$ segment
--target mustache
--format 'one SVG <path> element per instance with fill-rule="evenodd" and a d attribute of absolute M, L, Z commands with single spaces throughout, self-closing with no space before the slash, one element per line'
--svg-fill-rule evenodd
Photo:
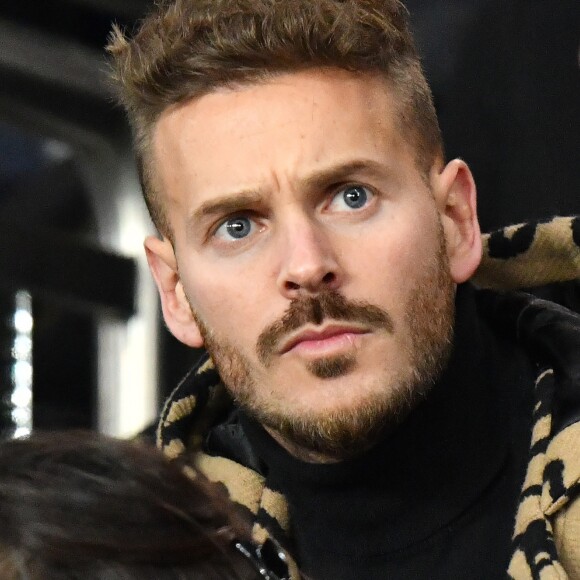
<path fill-rule="evenodd" d="M 257 339 L 257 349 L 258 357 L 263 364 L 267 366 L 272 359 L 278 348 L 279 343 L 289 334 L 308 324 L 319 325 L 326 319 L 357 323 L 375 330 L 383 330 L 391 334 L 394 332 L 394 324 L 391 316 L 384 310 L 367 302 L 354 300 L 348 300 L 336 291 L 325 291 L 313 297 L 298 298 L 292 301 L 282 317 L 264 330 Z"/>

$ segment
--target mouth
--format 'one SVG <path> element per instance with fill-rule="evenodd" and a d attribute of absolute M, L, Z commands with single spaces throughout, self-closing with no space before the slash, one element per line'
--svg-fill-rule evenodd
<path fill-rule="evenodd" d="M 280 356 L 291 352 L 314 355 L 333 354 L 337 351 L 348 349 L 353 347 L 356 343 L 358 338 L 369 333 L 367 329 L 353 326 L 337 325 L 330 325 L 322 329 L 307 329 L 292 335 L 282 346 L 279 352 Z"/>

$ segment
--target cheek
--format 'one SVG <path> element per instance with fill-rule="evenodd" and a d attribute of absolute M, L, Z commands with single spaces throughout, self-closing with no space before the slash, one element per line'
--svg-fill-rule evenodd
<path fill-rule="evenodd" d="M 197 267 L 191 269 L 192 274 L 182 273 L 182 279 L 188 299 L 197 316 L 201 319 L 208 329 L 212 330 L 217 336 L 231 344 L 251 344 L 255 343 L 254 335 L 258 335 L 260 331 L 261 316 L 264 312 L 265 297 L 261 293 L 264 285 L 258 282 L 256 276 L 252 274 L 236 272 L 234 268 L 225 273 L 215 267 L 203 269 Z M 200 274 L 203 270 L 207 274 Z"/>
<path fill-rule="evenodd" d="M 356 258 L 351 264 L 353 285 L 359 286 L 354 293 L 383 306 L 395 316 L 402 316 L 409 299 L 417 290 L 417 286 L 424 282 L 425 271 L 432 268 L 437 259 L 440 243 L 436 219 L 402 220 L 377 229 L 361 239 Z"/>
<path fill-rule="evenodd" d="M 432 220 L 394 220 L 385 226 L 380 225 L 371 229 L 363 236 L 359 240 L 353 266 L 358 269 L 362 278 L 371 279 L 379 277 L 392 283 L 398 280 L 405 280 L 414 276 L 425 264 L 429 263 L 437 251 L 439 244 L 436 227 Z"/>

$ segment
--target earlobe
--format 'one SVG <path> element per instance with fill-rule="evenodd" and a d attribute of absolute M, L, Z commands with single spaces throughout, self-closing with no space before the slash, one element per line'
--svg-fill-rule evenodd
<path fill-rule="evenodd" d="M 164 320 L 171 333 L 181 342 L 193 348 L 203 347 L 203 340 L 187 299 L 178 272 L 176 257 L 170 241 L 165 238 L 161 239 L 151 236 L 146 238 L 144 245 L 149 266 L 159 292 Z"/>
<path fill-rule="evenodd" d="M 472 174 L 466 163 L 459 159 L 455 159 L 446 165 L 444 169 L 434 177 L 434 193 L 440 213 L 445 235 L 449 264 L 451 275 L 455 283 L 463 283 L 471 277 L 479 265 L 482 253 L 481 234 L 477 216 L 476 197 L 476 188 Z"/>

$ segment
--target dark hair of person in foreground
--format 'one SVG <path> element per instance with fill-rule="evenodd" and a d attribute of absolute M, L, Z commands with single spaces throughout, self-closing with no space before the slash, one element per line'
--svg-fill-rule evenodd
<path fill-rule="evenodd" d="M 138 580 L 201 579 L 280 580 L 285 577 L 284 564 L 273 545 L 263 545 L 263 552 L 251 543 L 249 526 L 221 489 L 198 474 L 190 478 L 177 463 L 171 463 L 157 450 L 143 445 L 83 432 L 37 434 L 26 439 L 1 442 L 0 447 L 0 576 L 3 580 L 58 580 L 63 579 Z M 268 568 L 272 559 L 274 570 Z"/>

